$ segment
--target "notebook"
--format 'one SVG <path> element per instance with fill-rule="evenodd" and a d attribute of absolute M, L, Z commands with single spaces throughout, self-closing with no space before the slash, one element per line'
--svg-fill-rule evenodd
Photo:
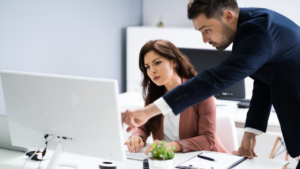
<path fill-rule="evenodd" d="M 200 158 L 197 156 L 194 157 L 188 160 L 177 166 L 175 167 L 178 168 L 187 168 L 192 165 L 193 168 L 198 168 L 209 169 L 213 168 L 214 169 L 229 169 L 244 161 L 247 158 L 243 156 L 238 156 L 230 154 L 215 152 L 201 152 L 201 156 L 203 156 L 211 158 L 215 160 L 216 161 L 211 161 Z"/>
<path fill-rule="evenodd" d="M 147 149 L 150 144 L 145 144 L 147 145 L 141 148 L 136 152 L 135 153 L 129 152 L 129 151 L 126 145 L 125 148 L 125 153 L 127 158 L 130 159 L 138 160 L 142 161 L 142 160 L 147 158 L 151 156 L 151 153 L 147 153 L 149 154 L 147 155 L 144 153 L 146 149 Z"/>

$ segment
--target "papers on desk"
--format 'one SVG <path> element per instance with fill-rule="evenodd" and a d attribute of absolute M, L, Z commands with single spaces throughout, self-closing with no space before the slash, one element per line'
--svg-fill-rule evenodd
<path fill-rule="evenodd" d="M 234 166 L 235 166 L 246 159 L 246 158 L 242 156 L 238 156 L 230 154 L 214 152 L 204 152 L 200 155 L 203 156 L 208 157 L 213 159 L 216 161 L 211 161 L 204 159 L 200 158 L 196 156 L 181 164 L 176 167 L 176 168 L 180 168 L 189 167 L 191 164 L 194 168 L 213 169 L 228 169 L 233 167 Z"/>
<path fill-rule="evenodd" d="M 127 158 L 130 159 L 141 160 L 142 162 L 142 160 L 147 158 L 151 156 L 150 152 L 147 156 L 145 153 L 144 153 L 147 148 L 148 148 L 149 144 L 145 144 L 147 145 L 141 148 L 135 153 L 128 152 L 130 151 L 128 149 L 126 145 L 125 147 L 125 153 Z"/>

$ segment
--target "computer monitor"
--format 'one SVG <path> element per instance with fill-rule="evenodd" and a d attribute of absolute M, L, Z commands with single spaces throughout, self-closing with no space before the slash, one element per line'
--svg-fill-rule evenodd
<path fill-rule="evenodd" d="M 29 150 L 25 147 L 23 147 L 13 146 L 11 142 L 11 138 L 8 125 L 7 119 L 6 115 L 0 115 L 0 144 L 0 148 L 11 150 L 23 152 L 27 152 Z"/>
<path fill-rule="evenodd" d="M 231 51 L 219 51 L 215 50 L 199 49 L 179 48 L 179 49 L 182 53 L 188 57 L 195 70 L 199 73 L 201 73 L 205 70 L 208 70 L 213 68 L 217 66 L 231 55 Z M 241 101 L 245 100 L 245 85 L 244 80 L 242 80 L 237 83 L 220 92 L 215 94 L 216 99 L 231 100 Z"/>
<path fill-rule="evenodd" d="M 55 75 L 6 71 L 1 71 L 1 77 L 8 122 L 11 136 L 12 144 L 16 146 L 29 147 L 37 147 L 36 140 L 40 140 L 40 144 L 44 142 L 44 135 L 48 134 L 55 139 L 50 140 L 48 144 L 57 145 L 55 152 L 49 163 L 48 168 L 51 164 L 54 169 L 58 163 L 61 151 L 95 157 L 107 160 L 120 161 L 122 162 L 126 160 L 121 124 L 121 115 L 118 109 L 118 89 L 116 80 L 78 77 Z M 35 131 L 40 134 L 30 135 L 36 137 L 27 139 L 28 135 L 23 135 L 22 131 L 16 129 L 21 127 Z"/>

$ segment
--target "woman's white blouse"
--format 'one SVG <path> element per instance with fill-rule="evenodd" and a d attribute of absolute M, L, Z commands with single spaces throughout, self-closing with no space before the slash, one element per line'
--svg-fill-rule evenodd
<path fill-rule="evenodd" d="M 163 139 L 167 141 L 168 142 L 172 142 L 176 140 L 179 140 L 179 126 L 180 114 L 176 116 L 175 117 L 174 113 L 169 113 L 165 115 L 164 114 L 163 130 L 164 136 L 163 134 Z"/>

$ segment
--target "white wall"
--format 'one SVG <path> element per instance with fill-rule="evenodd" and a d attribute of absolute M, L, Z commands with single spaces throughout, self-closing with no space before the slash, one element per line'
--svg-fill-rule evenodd
<path fill-rule="evenodd" d="M 186 26 L 193 27 L 192 23 L 187 17 L 187 5 L 190 0 L 143 0 L 143 25 L 148 26 L 154 26 L 158 23 L 160 19 L 160 15 L 162 15 L 162 19 L 165 26 Z M 286 1 L 278 0 L 237 0 L 239 7 L 259 7 L 271 9 L 276 11 L 286 16 L 295 22 L 300 26 L 299 10 L 300 4 L 300 0 L 284 0 Z"/>
<path fill-rule="evenodd" d="M 119 83 L 119 91 L 125 91 L 125 86 L 126 28 L 128 26 L 137 26 L 141 25 L 142 19 L 142 0 L 115 0 L 111 1 L 99 0 L 25 0 L 0 0 L 0 70 L 4 69 L 9 70 L 68 75 L 92 77 L 102 78 L 117 79 Z M 6 114 L 5 111 L 1 83 L 0 86 L 0 114 Z"/>
<path fill-rule="evenodd" d="M 165 26 L 184 26 L 193 27 L 193 25 L 191 21 L 187 19 L 187 5 L 189 1 L 190 0 L 143 0 L 143 25 L 146 26 L 155 26 L 160 20 L 160 16 Z"/>

